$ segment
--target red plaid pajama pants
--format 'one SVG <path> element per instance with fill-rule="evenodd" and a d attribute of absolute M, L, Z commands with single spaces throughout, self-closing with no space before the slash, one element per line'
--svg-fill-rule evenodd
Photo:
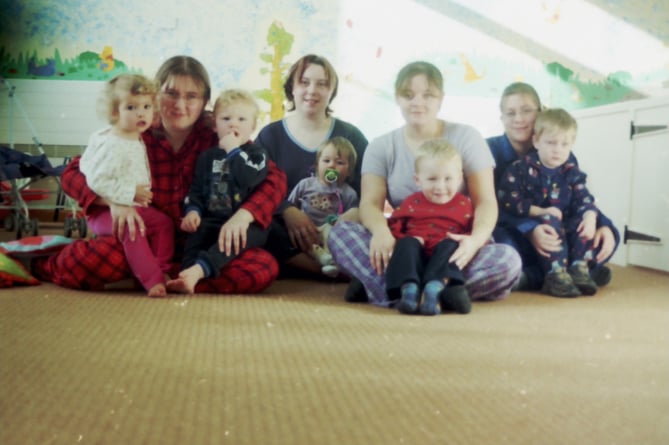
<path fill-rule="evenodd" d="M 49 281 L 66 288 L 94 290 L 102 290 L 106 284 L 113 283 L 132 276 L 131 272 L 125 258 L 122 245 L 113 236 L 103 236 L 94 239 L 86 240 L 76 240 L 54 255 L 36 260 L 33 265 L 33 273 L 42 280 Z M 258 293 L 271 285 L 278 275 L 279 270 L 277 261 L 267 252 L 258 248 L 252 248 L 243 252 L 223 269 L 219 277 L 206 279 L 196 285 L 196 293 L 212 293 L 229 294 Z"/>

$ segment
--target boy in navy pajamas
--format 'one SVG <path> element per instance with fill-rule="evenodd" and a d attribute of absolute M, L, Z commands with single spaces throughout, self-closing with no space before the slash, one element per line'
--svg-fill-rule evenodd
<path fill-rule="evenodd" d="M 499 211 L 512 216 L 535 218 L 542 223 L 551 225 L 559 235 L 562 242 L 560 250 L 555 252 L 537 252 L 541 266 L 547 272 L 541 292 L 558 297 L 575 297 L 582 294 L 591 295 L 596 294 L 597 286 L 590 276 L 588 267 L 589 263 L 596 261 L 593 243 L 599 211 L 595 204 L 595 200 L 586 187 L 586 175 L 569 157 L 575 140 L 577 125 L 573 117 L 563 109 L 551 109 L 539 113 L 535 122 L 533 141 L 536 150 L 510 165 L 502 176 L 498 190 Z"/>

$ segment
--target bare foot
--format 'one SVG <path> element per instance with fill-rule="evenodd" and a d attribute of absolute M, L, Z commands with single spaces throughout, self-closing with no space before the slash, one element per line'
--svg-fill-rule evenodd
<path fill-rule="evenodd" d="M 167 289 L 170 292 L 194 294 L 196 285 L 200 279 L 204 278 L 204 272 L 201 266 L 196 264 L 180 272 L 177 278 L 178 279 L 170 280 L 166 283 Z"/>
<path fill-rule="evenodd" d="M 167 293 L 165 284 L 161 283 L 158 283 L 150 288 L 148 292 L 148 296 L 154 298 L 161 298 L 166 297 Z"/>
<path fill-rule="evenodd" d="M 167 291 L 171 293 L 193 293 L 189 289 L 184 279 L 180 278 L 175 278 L 177 279 L 170 280 L 166 283 Z"/>

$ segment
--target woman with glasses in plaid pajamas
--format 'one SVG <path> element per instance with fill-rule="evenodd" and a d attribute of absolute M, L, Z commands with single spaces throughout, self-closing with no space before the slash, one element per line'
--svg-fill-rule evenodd
<path fill-rule="evenodd" d="M 177 228 L 182 216 L 182 206 L 191 184 L 196 160 L 199 154 L 212 146 L 218 145 L 218 138 L 204 109 L 212 95 L 208 73 L 199 61 L 189 56 L 175 56 L 164 62 L 159 69 L 155 79 L 159 89 L 159 121 L 142 135 L 147 151 L 152 179 L 153 205 L 171 217 Z M 146 230 L 141 218 L 133 207 L 116 205 L 105 201 L 88 188 L 77 158 L 70 163 L 61 176 L 64 192 L 75 198 L 85 213 L 98 206 L 108 206 L 112 215 L 114 236 L 103 236 L 93 239 L 75 241 L 53 256 L 37 261 L 33 266 L 34 271 L 40 278 L 64 287 L 83 289 L 102 289 L 107 285 L 130 277 L 130 271 L 118 238 L 127 230 L 131 237 Z M 257 293 L 268 287 L 278 276 L 278 264 L 270 254 L 259 248 L 251 248 L 242 253 L 223 269 L 218 277 L 201 281 L 195 288 L 195 292 L 224 293 Z M 286 196 L 286 178 L 283 172 L 270 162 L 267 177 L 248 198 L 242 206 L 223 226 L 222 231 L 236 243 L 243 243 L 247 227 L 253 222 L 267 229 L 274 212 Z M 177 230 L 174 261 L 178 263 L 183 252 L 185 233 Z M 177 263 L 174 272 L 179 272 Z"/>

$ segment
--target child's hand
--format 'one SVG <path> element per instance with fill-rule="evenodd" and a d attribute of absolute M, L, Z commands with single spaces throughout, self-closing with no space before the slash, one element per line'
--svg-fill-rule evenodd
<path fill-rule="evenodd" d="M 425 244 L 424 238 L 423 238 L 419 236 L 414 236 L 415 239 L 419 242 L 421 246 L 424 246 Z"/>
<path fill-rule="evenodd" d="M 531 205 L 529 211 L 529 216 L 533 217 L 537 217 L 552 216 L 558 219 L 558 220 L 562 220 L 562 213 L 560 209 L 556 207 L 551 206 L 546 208 L 537 206 L 535 205 Z"/>
<path fill-rule="evenodd" d="M 593 211 L 587 211 L 584 215 L 583 219 L 577 228 L 577 231 L 580 237 L 584 239 L 591 240 L 593 239 L 596 231 L 596 227 L 597 213 Z"/>
<path fill-rule="evenodd" d="M 150 188 L 150 185 L 136 185 L 136 191 L 134 199 L 134 202 L 138 204 L 143 207 L 147 207 L 151 203 L 153 195 Z"/>
<path fill-rule="evenodd" d="M 191 210 L 193 211 L 188 212 L 181 222 L 180 227 L 184 232 L 192 233 L 196 231 L 199 226 L 201 222 L 201 217 L 197 211 Z"/>
<path fill-rule="evenodd" d="M 560 220 L 562 220 L 562 213 L 560 209 L 556 207 L 549 207 L 544 209 L 544 214 L 553 216 Z"/>
<path fill-rule="evenodd" d="M 225 135 L 219 139 L 219 146 L 227 152 L 229 152 L 234 149 L 241 146 L 245 142 L 240 135 L 238 131 L 234 131 Z"/>

